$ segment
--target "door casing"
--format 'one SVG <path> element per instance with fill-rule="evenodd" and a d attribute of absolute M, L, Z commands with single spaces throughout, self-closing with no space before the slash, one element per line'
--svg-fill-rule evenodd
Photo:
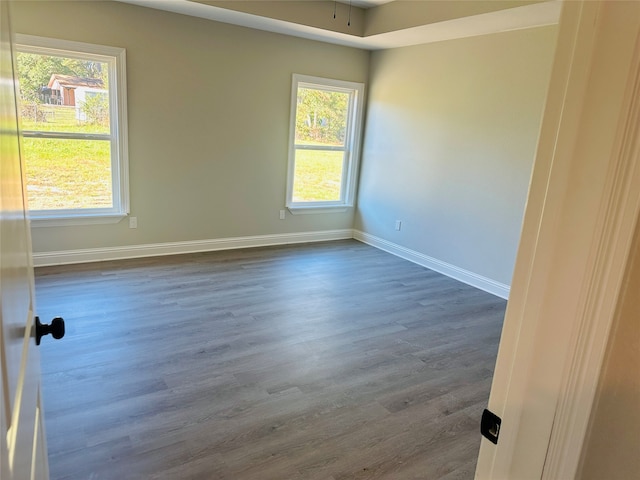
<path fill-rule="evenodd" d="M 529 192 L 522 232 L 488 408 L 503 418 L 497 446 L 482 440 L 476 473 L 476 479 L 574 479 L 578 466 L 610 329 L 614 317 L 640 206 L 640 6 L 637 2 L 571 1 L 563 4 L 555 59 Z"/>

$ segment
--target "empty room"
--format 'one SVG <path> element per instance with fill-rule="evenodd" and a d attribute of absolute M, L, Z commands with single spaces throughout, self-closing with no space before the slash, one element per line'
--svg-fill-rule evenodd
<path fill-rule="evenodd" d="M 632 289 L 637 283 L 638 158 L 633 154 L 640 120 L 637 40 L 640 10 L 635 2 L 326 0 L 316 1 L 95 0 L 2 2 L 2 117 L 14 133 L 3 127 L 2 166 L 2 478 L 131 479 L 345 480 L 349 479 L 596 478 L 604 470 L 623 480 L 638 465 L 637 442 L 618 452 L 603 444 L 593 430 L 608 424 L 621 438 L 634 439 L 640 417 L 619 418 L 639 396 L 616 394 L 637 380 L 621 366 L 638 360 Z"/>

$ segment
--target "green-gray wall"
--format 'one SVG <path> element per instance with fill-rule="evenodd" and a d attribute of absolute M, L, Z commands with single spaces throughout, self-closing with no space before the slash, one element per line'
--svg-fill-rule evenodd
<path fill-rule="evenodd" d="M 554 50 L 557 26 L 550 26 L 374 52 L 370 64 L 368 109 L 355 229 L 453 266 L 506 285 L 510 284 Z M 395 231 L 395 220 L 402 220 L 402 230 Z"/>
<path fill-rule="evenodd" d="M 127 54 L 131 215 L 138 217 L 138 229 L 129 229 L 127 221 L 105 225 L 33 228 L 33 246 L 36 253 L 345 229 L 354 228 L 483 277 L 509 285 L 552 58 L 556 27 L 546 27 L 374 52 L 332 45 L 114 2 L 86 2 L 16 2 L 13 11 L 14 30 L 19 33 L 124 47 Z M 277 211 L 284 209 L 291 80 L 293 72 L 368 83 L 368 101 L 358 205 L 345 213 L 298 215 L 279 220 Z M 403 222 L 401 232 L 394 231 L 395 219 Z"/>
<path fill-rule="evenodd" d="M 369 52 L 224 24 L 197 18 L 113 2 L 29 2 L 15 3 L 12 18 L 15 32 L 85 42 L 124 47 L 127 53 L 129 142 L 131 213 L 138 218 L 138 229 L 129 229 L 126 220 L 117 224 L 65 227 L 37 227 L 32 229 L 34 252 L 58 251 L 222 238 L 352 228 L 353 209 L 345 213 L 289 216 L 279 221 L 279 210 L 284 208 L 287 164 L 291 81 L 292 74 L 297 73 L 362 82 L 367 80 Z"/>

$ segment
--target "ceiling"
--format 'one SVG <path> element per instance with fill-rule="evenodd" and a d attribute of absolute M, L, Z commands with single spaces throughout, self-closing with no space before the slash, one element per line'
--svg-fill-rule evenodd
<path fill-rule="evenodd" d="M 400 47 L 554 24 L 558 22 L 561 4 L 560 0 L 474 0 L 470 1 L 460 0 L 351 0 L 352 8 L 347 8 L 350 0 L 340 0 L 337 4 L 341 4 L 342 22 L 331 21 L 336 4 L 333 0 L 252 0 L 215 1 L 211 0 L 117 0 L 122 2 L 251 28 L 353 47 L 374 50 Z M 348 10 L 349 25 L 344 18 Z"/>
<path fill-rule="evenodd" d="M 351 4 L 354 6 L 365 9 L 371 8 L 394 1 L 395 0 L 352 0 Z M 349 4 L 349 0 L 340 0 L 340 3 Z"/>

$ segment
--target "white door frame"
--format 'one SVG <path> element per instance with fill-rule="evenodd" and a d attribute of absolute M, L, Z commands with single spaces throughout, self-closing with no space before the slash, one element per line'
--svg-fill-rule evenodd
<path fill-rule="evenodd" d="M 539 141 L 522 232 L 488 408 L 503 419 L 497 446 L 482 440 L 476 475 L 476 479 L 570 479 L 576 476 L 607 343 L 640 210 L 640 8 L 639 2 L 573 1 L 563 3 L 555 61 Z"/>

